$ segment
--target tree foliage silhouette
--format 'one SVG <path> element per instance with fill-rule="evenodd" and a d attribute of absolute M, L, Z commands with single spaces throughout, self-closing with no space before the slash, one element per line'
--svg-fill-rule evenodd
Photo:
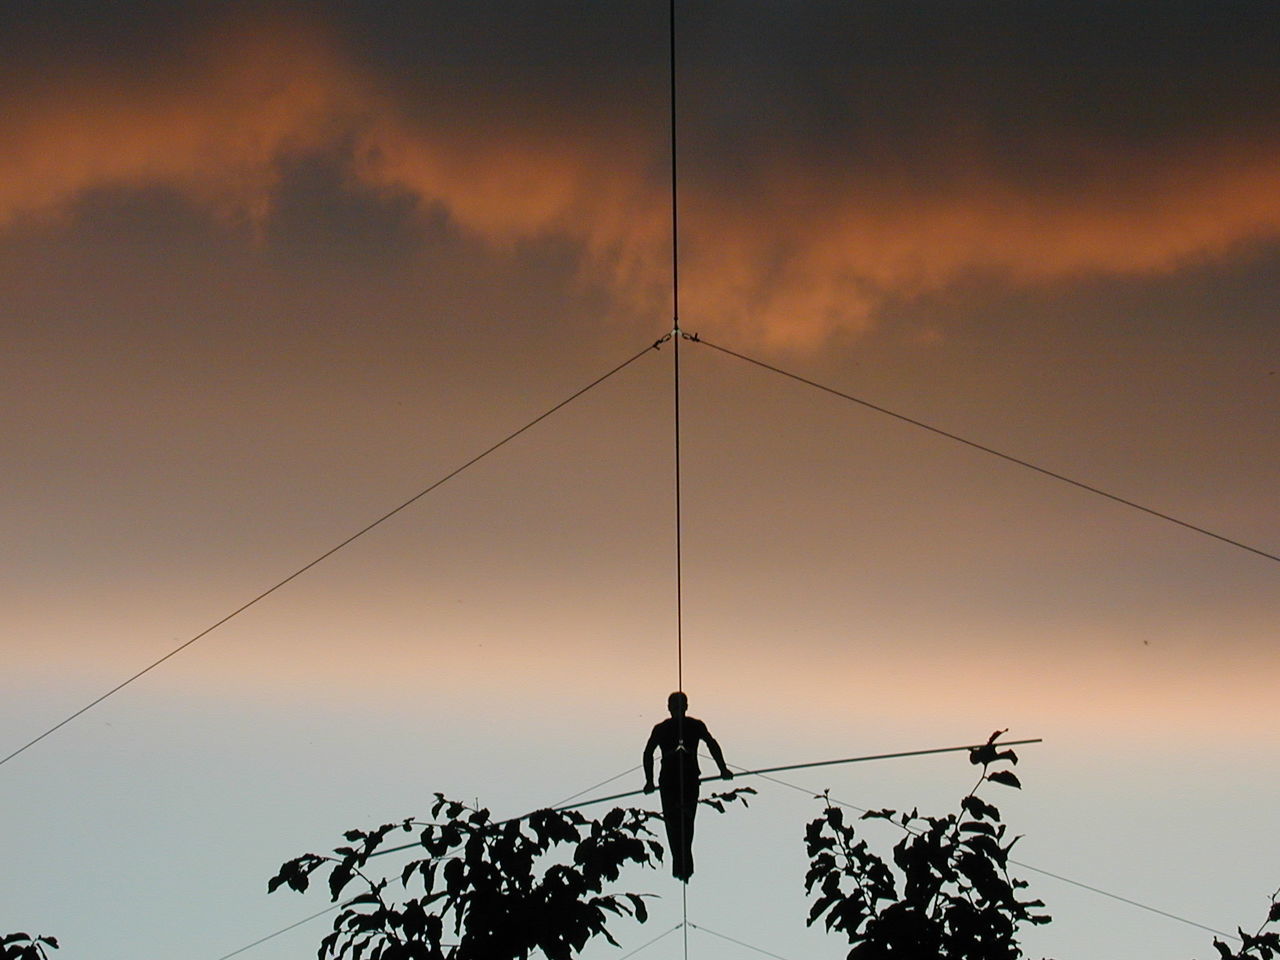
<path fill-rule="evenodd" d="M 33 937 L 24 932 L 0 936 L 0 960 L 48 960 L 46 948 L 57 949 L 59 945 L 55 937 L 39 936 Z"/>
<path fill-rule="evenodd" d="M 1266 918 L 1254 934 L 1247 933 L 1241 928 L 1236 929 L 1242 944 L 1237 951 L 1233 951 L 1230 945 L 1215 937 L 1213 945 L 1218 952 L 1220 960 L 1275 960 L 1280 957 L 1280 888 L 1270 896 L 1269 910 Z"/>
<path fill-rule="evenodd" d="M 983 769 L 976 786 L 961 800 L 959 812 L 936 818 L 886 809 L 866 812 L 860 819 L 884 819 L 902 827 L 907 833 L 893 849 L 892 868 L 860 838 L 854 825 L 846 822 L 843 810 L 828 801 L 822 815 L 808 824 L 805 838 L 810 864 L 805 880 L 806 891 L 813 899 L 807 923 L 812 925 L 822 918 L 828 931 L 842 932 L 852 945 L 849 960 L 914 957 L 946 957 L 950 960 L 1015 960 L 1023 955 L 1017 937 L 1021 925 L 1049 923 L 1050 916 L 1035 912 L 1043 901 L 1019 899 L 1026 882 L 1008 876 L 1008 854 L 1018 838 L 1007 840 L 999 809 L 978 797 L 977 791 L 988 782 L 1020 789 L 1018 777 L 1008 768 L 992 769 L 997 764 L 1018 762 L 1013 750 L 998 748 L 999 730 L 983 746 L 970 751 L 970 761 Z"/>
<path fill-rule="evenodd" d="M 268 885 L 269 893 L 283 885 L 305 892 L 312 874 L 327 867 L 329 892 L 335 903 L 353 882 L 361 892 L 347 900 L 317 952 L 321 960 L 429 960 L 517 960 L 537 951 L 550 960 L 568 960 L 598 935 L 617 945 L 607 926 L 610 920 L 626 916 L 645 923 L 648 914 L 643 893 L 606 891 L 627 865 L 656 866 L 664 852 L 649 825 L 661 815 L 636 808 L 615 808 L 596 821 L 574 811 L 541 810 L 523 818 L 494 822 L 487 810 L 474 808 L 436 794 L 431 823 L 409 819 L 367 832 L 352 829 L 344 835 L 350 846 L 337 847 L 331 857 L 308 853 L 285 863 Z M 392 879 L 369 876 L 367 865 L 389 835 L 417 830 L 426 855 L 405 865 L 397 880 L 406 897 L 393 897 Z M 704 803 L 723 813 L 724 804 L 754 791 L 743 788 L 707 797 Z"/>

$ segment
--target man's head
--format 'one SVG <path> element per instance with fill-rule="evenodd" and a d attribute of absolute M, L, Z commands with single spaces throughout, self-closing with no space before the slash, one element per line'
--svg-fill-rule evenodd
<path fill-rule="evenodd" d="M 668 710 L 674 716 L 681 716 L 686 713 L 688 704 L 687 697 L 683 691 L 677 691 L 670 694 L 667 701 Z"/>

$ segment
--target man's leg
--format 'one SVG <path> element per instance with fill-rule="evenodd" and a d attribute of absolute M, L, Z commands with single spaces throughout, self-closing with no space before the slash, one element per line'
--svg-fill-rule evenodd
<path fill-rule="evenodd" d="M 663 815 L 667 837 L 667 845 L 672 861 L 672 875 L 679 879 L 686 879 L 685 866 L 686 845 L 684 841 L 685 819 L 679 782 L 660 781 L 660 787 Z"/>
<path fill-rule="evenodd" d="M 682 869 L 681 879 L 687 881 L 693 874 L 693 860 L 692 849 L 694 833 L 694 826 L 699 794 L 699 782 L 695 779 L 693 784 L 687 788 L 681 812 L 682 816 Z"/>

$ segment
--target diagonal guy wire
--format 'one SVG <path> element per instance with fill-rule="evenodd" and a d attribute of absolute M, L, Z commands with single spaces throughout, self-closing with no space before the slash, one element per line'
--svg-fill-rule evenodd
<path fill-rule="evenodd" d="M 346 906 L 346 902 L 328 905 L 322 910 L 294 923 L 273 932 L 222 956 L 217 960 L 228 960 L 294 929 L 339 909 Z"/>
<path fill-rule="evenodd" d="M 863 399 L 703 339 L 695 334 L 686 334 L 685 338 L 748 363 L 935 434 L 1035 472 L 1078 488 L 1269 560 L 1280 563 L 1280 555 L 1260 549 L 1091 485 L 969 439 Z"/>
<path fill-rule="evenodd" d="M 348 902 L 339 902 L 328 906 L 318 912 L 275 931 L 218 958 L 218 960 L 227 960 L 322 916 L 348 906 Z M 638 768 L 634 767 L 606 780 L 578 792 L 575 797 L 634 772 Z M 678 926 L 667 931 L 618 960 L 624 960 L 676 930 Z M 388 853 L 420 845 L 416 843 L 378 852 L 373 855 Z"/>
<path fill-rule="evenodd" d="M 1071 878 L 1010 858 L 1008 862 L 1037 873 L 1157 915 L 1195 927 L 1235 941 L 1241 940 L 1238 935 L 1230 934 L 1196 921 Z M 773 776 L 761 775 L 761 778 L 813 797 L 822 797 L 819 792 Z M 826 797 L 829 803 L 865 814 L 867 809 L 833 797 Z M 908 832 L 914 832 L 909 828 L 890 821 L 895 826 Z"/>
<path fill-rule="evenodd" d="M 467 461 L 348 537 L 184 642 L 180 645 L 79 709 L 0 760 L 3 765 L 207 635 L 258 603 L 317 565 L 441 486 L 625 368 L 665 341 L 666 336 L 630 357 Z"/>
<path fill-rule="evenodd" d="M 691 922 L 687 924 L 689 928 L 713 936 L 771 958 L 775 960 L 789 960 L 780 955 L 710 929 L 704 926 Z"/>
<path fill-rule="evenodd" d="M 631 951 L 616 959 L 618 960 L 627 960 L 673 933 L 683 928 L 684 924 L 682 923 L 674 926 Z"/>

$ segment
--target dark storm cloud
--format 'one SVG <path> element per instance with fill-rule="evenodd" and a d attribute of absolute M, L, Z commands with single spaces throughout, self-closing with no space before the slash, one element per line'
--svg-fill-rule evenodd
<path fill-rule="evenodd" d="M 928 131 L 957 124 L 1005 131 L 1015 146 L 1035 131 L 1078 130 L 1091 139 L 1152 140 L 1276 114 L 1279 28 L 1270 8 L 1262 4 L 1062 2 L 1012 3 L 908 2 L 871 4 L 807 4 L 802 16 L 774 5 L 750 7 L 759 17 L 744 22 L 729 3 L 711 4 L 700 32 L 721 89 L 727 92 L 735 79 L 757 75 L 787 103 L 801 106 L 799 126 L 817 133 L 834 119 L 897 132 L 903 139 L 928 139 Z"/>
<path fill-rule="evenodd" d="M 771 140 L 860 162 L 875 162 L 888 147 L 899 162 L 946 154 L 944 137 L 959 134 L 984 140 L 994 157 L 1011 168 L 1023 163 L 1053 164 L 1055 147 L 1074 140 L 1113 150 L 1164 149 L 1214 134 L 1261 135 L 1280 115 L 1280 18 L 1264 3 L 987 2 L 778 3 L 713 1 L 678 5 L 682 104 L 690 141 L 768 147 Z M 644 102 L 666 85 L 666 5 L 582 3 L 479 5 L 405 3 L 341 8 L 339 16 L 366 69 L 387 72 L 407 98 L 437 88 L 470 92 L 491 105 L 538 103 L 564 115 L 661 112 L 664 102 Z"/>
<path fill-rule="evenodd" d="M 1098 0 L 964 3 L 946 0 L 865 3 L 712 1 L 678 4 L 682 92 L 690 141 L 768 146 L 770 139 L 867 163 L 892 146 L 895 160 L 927 160 L 947 133 L 980 137 L 1011 168 L 1028 159 L 1052 164 L 1054 145 L 1075 139 L 1115 149 L 1163 149 L 1208 135 L 1261 136 L 1280 113 L 1280 19 L 1266 3 L 1174 0 L 1123 4 Z M 353 63 L 405 98 L 460 112 L 537 110 L 541 122 L 616 114 L 665 117 L 667 8 L 663 3 L 326 3 L 181 3 L 141 0 L 118 4 L 94 0 L 61 3 L 19 2 L 6 5 L 0 38 L 4 62 L 30 79 L 89 64 L 137 76 L 173 69 L 205 34 L 230 22 L 300 20 L 330 25 Z"/>
<path fill-rule="evenodd" d="M 1280 228 L 1280 21 L 1261 3 L 716 3 L 679 5 L 680 125 L 686 258 L 698 280 L 687 289 L 693 310 L 796 342 L 868 323 L 885 299 L 938 290 L 975 270 L 1031 284 L 1090 273 L 1167 272 L 1192 258 L 1223 255 Z M 610 277 L 621 301 L 646 311 L 657 303 L 666 252 L 666 4 L 182 4 L 10 4 L 0 46 L 5 74 L 0 220 L 73 209 L 87 189 L 160 183 L 232 220 L 262 225 L 279 209 L 300 155 L 341 156 L 342 179 L 399 205 L 407 198 L 491 244 L 555 235 L 579 245 L 585 268 Z"/>

